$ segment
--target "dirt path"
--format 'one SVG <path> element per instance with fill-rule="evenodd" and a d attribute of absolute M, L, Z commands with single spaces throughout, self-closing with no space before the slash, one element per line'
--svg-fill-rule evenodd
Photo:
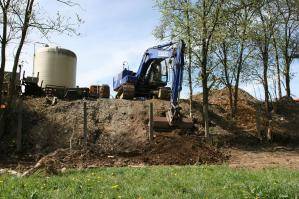
<path fill-rule="evenodd" d="M 294 169 L 299 169 L 299 148 L 295 149 L 289 150 L 285 148 L 279 148 L 271 151 L 269 150 L 248 151 L 237 149 L 232 149 L 230 150 L 231 156 L 229 161 L 228 162 L 230 167 L 235 168 L 248 168 L 257 169 L 273 167 L 284 167 Z"/>

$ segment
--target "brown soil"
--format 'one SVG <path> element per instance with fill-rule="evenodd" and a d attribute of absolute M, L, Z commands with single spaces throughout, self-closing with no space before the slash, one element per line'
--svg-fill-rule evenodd
<path fill-rule="evenodd" d="M 299 149 L 293 149 L 282 147 L 276 147 L 271 150 L 267 149 L 264 149 L 256 151 L 248 151 L 237 149 L 230 149 L 231 158 L 228 162 L 230 167 L 235 168 L 246 168 L 259 169 L 271 167 L 282 167 L 294 169 L 299 169 Z"/>
<path fill-rule="evenodd" d="M 149 101 L 134 101 L 103 99 L 95 101 L 87 101 L 88 115 L 88 148 L 83 150 L 83 101 L 59 101 L 56 105 L 52 106 L 47 103 L 45 98 L 29 98 L 25 100 L 24 115 L 24 149 L 22 154 L 15 154 L 15 143 L 13 139 L 2 139 L 0 145 L 0 167 L 10 167 L 22 170 L 34 165 L 39 159 L 39 166 L 59 169 L 64 168 L 83 168 L 105 166 L 152 165 L 169 165 L 218 164 L 227 161 L 231 166 L 238 167 L 246 166 L 255 168 L 264 167 L 266 160 L 277 162 L 282 162 L 281 165 L 293 168 L 298 159 L 298 151 L 268 152 L 273 145 L 263 142 L 257 137 L 256 122 L 256 109 L 261 103 L 244 91 L 240 90 L 239 111 L 234 122 L 229 117 L 229 108 L 227 90 L 213 90 L 210 97 L 211 139 L 206 143 L 202 137 L 203 133 L 201 112 L 202 108 L 201 101 L 201 95 L 194 96 L 194 119 L 195 129 L 190 134 L 182 130 L 155 133 L 154 141 L 149 143 L 147 139 L 148 109 Z M 274 145 L 293 147 L 299 145 L 299 138 L 298 133 L 299 105 L 294 103 L 278 102 L 276 108 L 276 113 L 273 113 L 273 119 Z M 151 100 L 154 104 L 154 114 L 164 116 L 169 104 L 167 101 Z M 188 116 L 188 100 L 182 100 L 181 105 L 183 114 Z M 262 129 L 266 125 L 262 115 Z M 15 125 L 12 125 L 11 132 L 16 132 Z M 265 128 L 262 133 L 265 137 Z M 291 161 L 287 156 L 293 157 Z M 255 160 L 250 162 L 251 157 Z"/>
<path fill-rule="evenodd" d="M 215 148 L 201 142 L 197 136 L 188 136 L 184 135 L 182 136 L 175 133 L 165 134 L 163 133 L 156 136 L 155 140 L 144 148 L 144 151 L 114 154 L 104 154 L 96 151 L 94 146 L 90 146 L 86 149 L 79 150 L 59 149 L 42 158 L 35 166 L 34 171 L 41 168 L 45 168 L 48 173 L 54 173 L 64 168 L 86 168 L 101 167 L 105 166 L 112 167 L 116 166 L 120 167 L 125 166 L 162 165 L 187 165 L 202 164 L 206 163 L 211 164 L 219 164 L 228 159 L 227 155 Z M 29 171 L 30 174 L 33 171 Z"/>

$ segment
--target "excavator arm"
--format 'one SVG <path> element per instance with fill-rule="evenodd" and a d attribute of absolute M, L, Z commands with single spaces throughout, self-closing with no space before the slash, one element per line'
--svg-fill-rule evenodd
<path fill-rule="evenodd" d="M 167 113 L 165 118 L 160 117 L 156 120 L 157 126 L 166 124 L 169 126 L 187 126 L 185 127 L 193 126 L 192 121 L 187 120 L 181 117 L 180 109 L 179 104 L 179 95 L 182 89 L 183 78 L 184 62 L 184 56 L 185 44 L 182 40 L 175 43 L 171 42 L 166 44 L 152 47 L 146 50 L 143 56 L 137 72 L 135 73 L 132 71 L 125 69 L 118 76 L 114 78 L 113 82 L 114 90 L 120 93 L 120 98 L 127 99 L 131 99 L 135 96 L 146 96 L 149 92 L 148 86 L 151 85 L 148 81 L 147 74 L 157 74 L 153 71 L 155 63 L 161 63 L 168 59 L 172 59 L 172 80 L 170 102 L 170 107 Z M 161 87 L 165 87 L 167 85 L 167 80 L 164 84 L 164 81 Z"/>
<path fill-rule="evenodd" d="M 174 126 L 177 121 L 181 119 L 179 103 L 179 95 L 182 89 L 183 78 L 184 62 L 184 56 L 185 44 L 182 40 L 176 43 L 171 42 L 164 45 L 161 45 L 150 48 L 146 51 L 141 62 L 138 72 L 136 74 L 137 79 L 140 79 L 144 77 L 146 72 L 152 61 L 157 59 L 164 60 L 169 58 L 173 59 L 172 72 L 173 76 L 172 81 L 171 91 L 170 108 L 167 114 L 167 119 L 170 126 Z"/>
<path fill-rule="evenodd" d="M 178 42 L 175 50 L 173 55 L 174 61 L 174 63 L 172 69 L 173 78 L 172 85 L 171 102 L 170 100 L 171 105 L 169 110 L 167 113 L 167 119 L 171 127 L 174 123 L 181 119 L 179 103 L 179 95 L 182 89 L 183 77 L 184 61 L 184 57 L 185 43 L 181 40 L 182 41 Z"/>

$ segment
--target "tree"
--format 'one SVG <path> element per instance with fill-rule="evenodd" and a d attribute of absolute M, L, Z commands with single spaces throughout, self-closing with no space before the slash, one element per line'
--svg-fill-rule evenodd
<path fill-rule="evenodd" d="M 261 61 L 262 67 L 262 81 L 264 90 L 265 102 L 265 109 L 267 116 L 268 120 L 271 120 L 270 109 L 270 105 L 269 84 L 268 80 L 269 64 L 270 55 L 269 53 L 273 36 L 274 34 L 274 30 L 277 20 L 275 16 L 273 15 L 272 11 L 273 5 L 267 0 L 259 1 L 256 5 L 256 20 L 255 24 L 256 29 L 252 33 L 253 38 L 252 39 L 254 43 L 258 53 L 258 55 Z"/>
<path fill-rule="evenodd" d="M 193 26 L 192 21 L 193 17 L 192 14 L 192 10 L 193 6 L 190 0 L 177 0 L 173 1 L 165 0 L 157 0 L 156 3 L 157 7 L 161 10 L 162 16 L 161 23 L 155 28 L 154 32 L 154 36 L 162 40 L 165 39 L 173 39 L 178 40 L 183 39 L 186 43 L 187 48 L 186 54 L 187 52 L 187 65 L 186 69 L 187 73 L 187 79 L 189 91 L 189 103 L 190 117 L 192 117 L 193 91 L 193 82 L 192 73 L 193 57 L 192 53 L 193 39 L 192 35 L 193 33 Z"/>
<path fill-rule="evenodd" d="M 278 46 L 280 49 L 283 55 L 284 64 L 284 68 L 283 72 L 285 79 L 286 94 L 289 98 L 291 95 L 290 81 L 291 79 L 291 68 L 290 68 L 295 52 L 296 54 L 297 46 L 297 42 L 298 42 L 296 37 L 299 32 L 298 30 L 299 26 L 298 15 L 298 10 L 296 10 L 296 2 L 293 0 L 276 0 L 275 3 L 276 8 L 278 16 L 278 29 L 279 29 L 281 33 L 280 35 L 281 41 Z"/>
<path fill-rule="evenodd" d="M 237 112 L 238 102 L 239 85 L 242 80 L 242 75 L 244 71 L 244 66 L 246 66 L 246 62 L 250 55 L 252 50 L 249 47 L 249 42 L 248 33 L 251 26 L 252 19 L 254 15 L 253 14 L 249 1 L 231 1 L 227 4 L 225 17 L 222 18 L 221 24 L 221 35 L 217 41 L 216 48 L 217 49 L 215 53 L 218 60 L 219 60 L 218 73 L 218 80 L 229 90 L 228 95 L 230 107 L 230 114 L 231 118 L 234 118 Z"/>
<path fill-rule="evenodd" d="M 1 57 L 0 80 L 0 102 L 2 105 L 3 98 L 2 94 L 4 77 L 4 73 L 6 66 L 7 46 L 10 45 L 16 48 L 16 51 L 13 58 L 13 66 L 12 75 L 9 88 L 9 95 L 7 99 L 7 104 L 9 109 L 12 108 L 15 90 L 15 85 L 17 74 L 17 69 L 19 65 L 22 50 L 28 38 L 28 34 L 32 32 L 40 32 L 46 39 L 51 33 L 56 32 L 70 34 L 77 34 L 76 29 L 82 22 L 82 21 L 77 14 L 75 18 L 71 17 L 67 17 L 58 12 L 56 16 L 46 15 L 42 12 L 40 10 L 39 0 L 0 0 L 1 14 L 1 19 L 0 24 L 2 29 L 1 40 Z M 78 4 L 71 0 L 57 0 L 53 1 L 70 7 L 78 5 Z M 0 116 L 0 126 L 5 119 L 5 113 L 1 109 Z M 0 134 L 2 134 L 3 129 L 0 129 Z"/>
<path fill-rule="evenodd" d="M 12 73 L 12 77 L 10 83 L 9 94 L 7 102 L 9 107 L 11 105 L 15 91 L 15 85 L 17 73 L 19 62 L 23 47 L 27 39 L 30 32 L 39 31 L 46 39 L 50 33 L 56 32 L 70 34 L 77 34 L 76 29 L 82 22 L 77 14 L 75 18 L 67 17 L 58 12 L 56 16 L 48 16 L 43 13 L 39 12 L 40 6 L 38 0 L 6 0 L 1 1 L 2 15 L 3 20 L 2 25 L 3 32 L 2 39 L 1 67 L 0 82 L 0 88 L 3 83 L 3 77 L 5 66 L 5 61 L 6 57 L 5 53 L 7 42 L 14 39 L 14 43 L 17 43 L 16 47 L 16 51 L 14 57 Z M 58 3 L 68 6 L 73 6 L 77 5 L 74 1 L 68 0 L 57 0 Z M 9 26 L 11 38 L 7 38 L 6 32 Z M 7 15 L 9 14 L 10 21 L 7 21 Z M 7 10 L 9 12 L 3 12 L 3 10 Z M 2 97 L 0 93 L 0 100 Z"/>
<path fill-rule="evenodd" d="M 14 86 L 16 81 L 17 69 L 19 64 L 19 60 L 21 53 L 27 34 L 28 29 L 30 24 L 30 21 L 32 17 L 33 11 L 34 0 L 27 0 L 25 11 L 23 14 L 23 23 L 21 27 L 21 36 L 14 60 L 12 74 L 9 90 L 8 105 L 10 108 L 14 94 L 15 90 L 15 86 Z M 22 20 L 21 16 L 22 17 L 20 13 L 16 12 L 19 18 L 20 17 Z"/>
<path fill-rule="evenodd" d="M 241 8 L 242 9 L 238 9 L 236 13 L 236 21 L 235 19 L 236 25 L 235 23 L 236 30 L 237 36 L 236 34 L 237 45 L 235 49 L 236 51 L 235 65 L 236 65 L 235 75 L 232 76 L 235 78 L 234 91 L 234 95 L 233 99 L 234 99 L 232 114 L 233 118 L 235 116 L 238 110 L 239 87 L 239 86 L 241 82 L 241 76 L 244 71 L 244 66 L 248 58 L 250 57 L 252 49 L 250 47 L 248 34 L 250 31 L 252 27 L 252 20 L 254 16 L 254 13 L 251 7 L 252 2 L 246 3 L 242 0 L 238 6 L 236 6 Z"/>
<path fill-rule="evenodd" d="M 0 3 L 2 14 L 2 34 L 0 38 L 1 40 L 1 59 L 0 78 L 0 105 L 2 101 L 2 92 L 3 88 L 4 74 L 6 63 L 6 51 L 8 40 L 9 40 L 8 35 L 8 14 L 10 6 L 10 0 L 6 0 L 8 1 L 0 1 Z"/>
<path fill-rule="evenodd" d="M 213 40 L 215 35 L 217 31 L 219 31 L 220 20 L 223 14 L 222 9 L 221 9 L 224 3 L 224 0 L 217 0 L 213 1 L 203 0 L 197 2 L 196 8 L 196 13 L 195 28 L 198 33 L 197 38 L 199 49 L 199 55 L 197 52 L 197 57 L 200 65 L 201 81 L 203 92 L 203 113 L 205 133 L 205 137 L 209 137 L 209 92 L 213 85 L 213 83 L 209 86 L 209 78 L 213 71 L 213 67 L 209 67 L 210 51 L 213 44 Z"/>
<path fill-rule="evenodd" d="M 274 34 L 273 41 L 273 45 L 275 56 L 276 73 L 277 79 L 278 98 L 280 99 L 282 98 L 282 94 L 281 79 L 281 67 L 280 60 L 281 60 L 280 56 L 280 52 L 278 48 L 277 39 L 278 39 L 276 34 L 275 36 Z"/>
<path fill-rule="evenodd" d="M 187 29 L 186 33 L 187 37 L 187 45 L 188 63 L 188 69 L 187 67 L 188 75 L 189 94 L 189 102 L 190 116 L 192 119 L 192 115 L 193 105 L 192 107 L 193 101 L 193 90 L 192 71 L 192 41 L 191 22 L 190 9 L 191 5 L 190 0 L 185 0 L 185 4 L 184 15 L 187 25 Z"/>

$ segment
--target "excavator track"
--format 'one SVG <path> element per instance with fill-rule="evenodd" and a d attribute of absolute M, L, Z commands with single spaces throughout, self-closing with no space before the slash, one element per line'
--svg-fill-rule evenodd
<path fill-rule="evenodd" d="M 135 86 L 130 84 L 125 84 L 127 85 L 122 85 L 122 86 L 118 91 L 116 97 L 116 98 L 121 99 L 133 99 L 135 95 Z"/>

